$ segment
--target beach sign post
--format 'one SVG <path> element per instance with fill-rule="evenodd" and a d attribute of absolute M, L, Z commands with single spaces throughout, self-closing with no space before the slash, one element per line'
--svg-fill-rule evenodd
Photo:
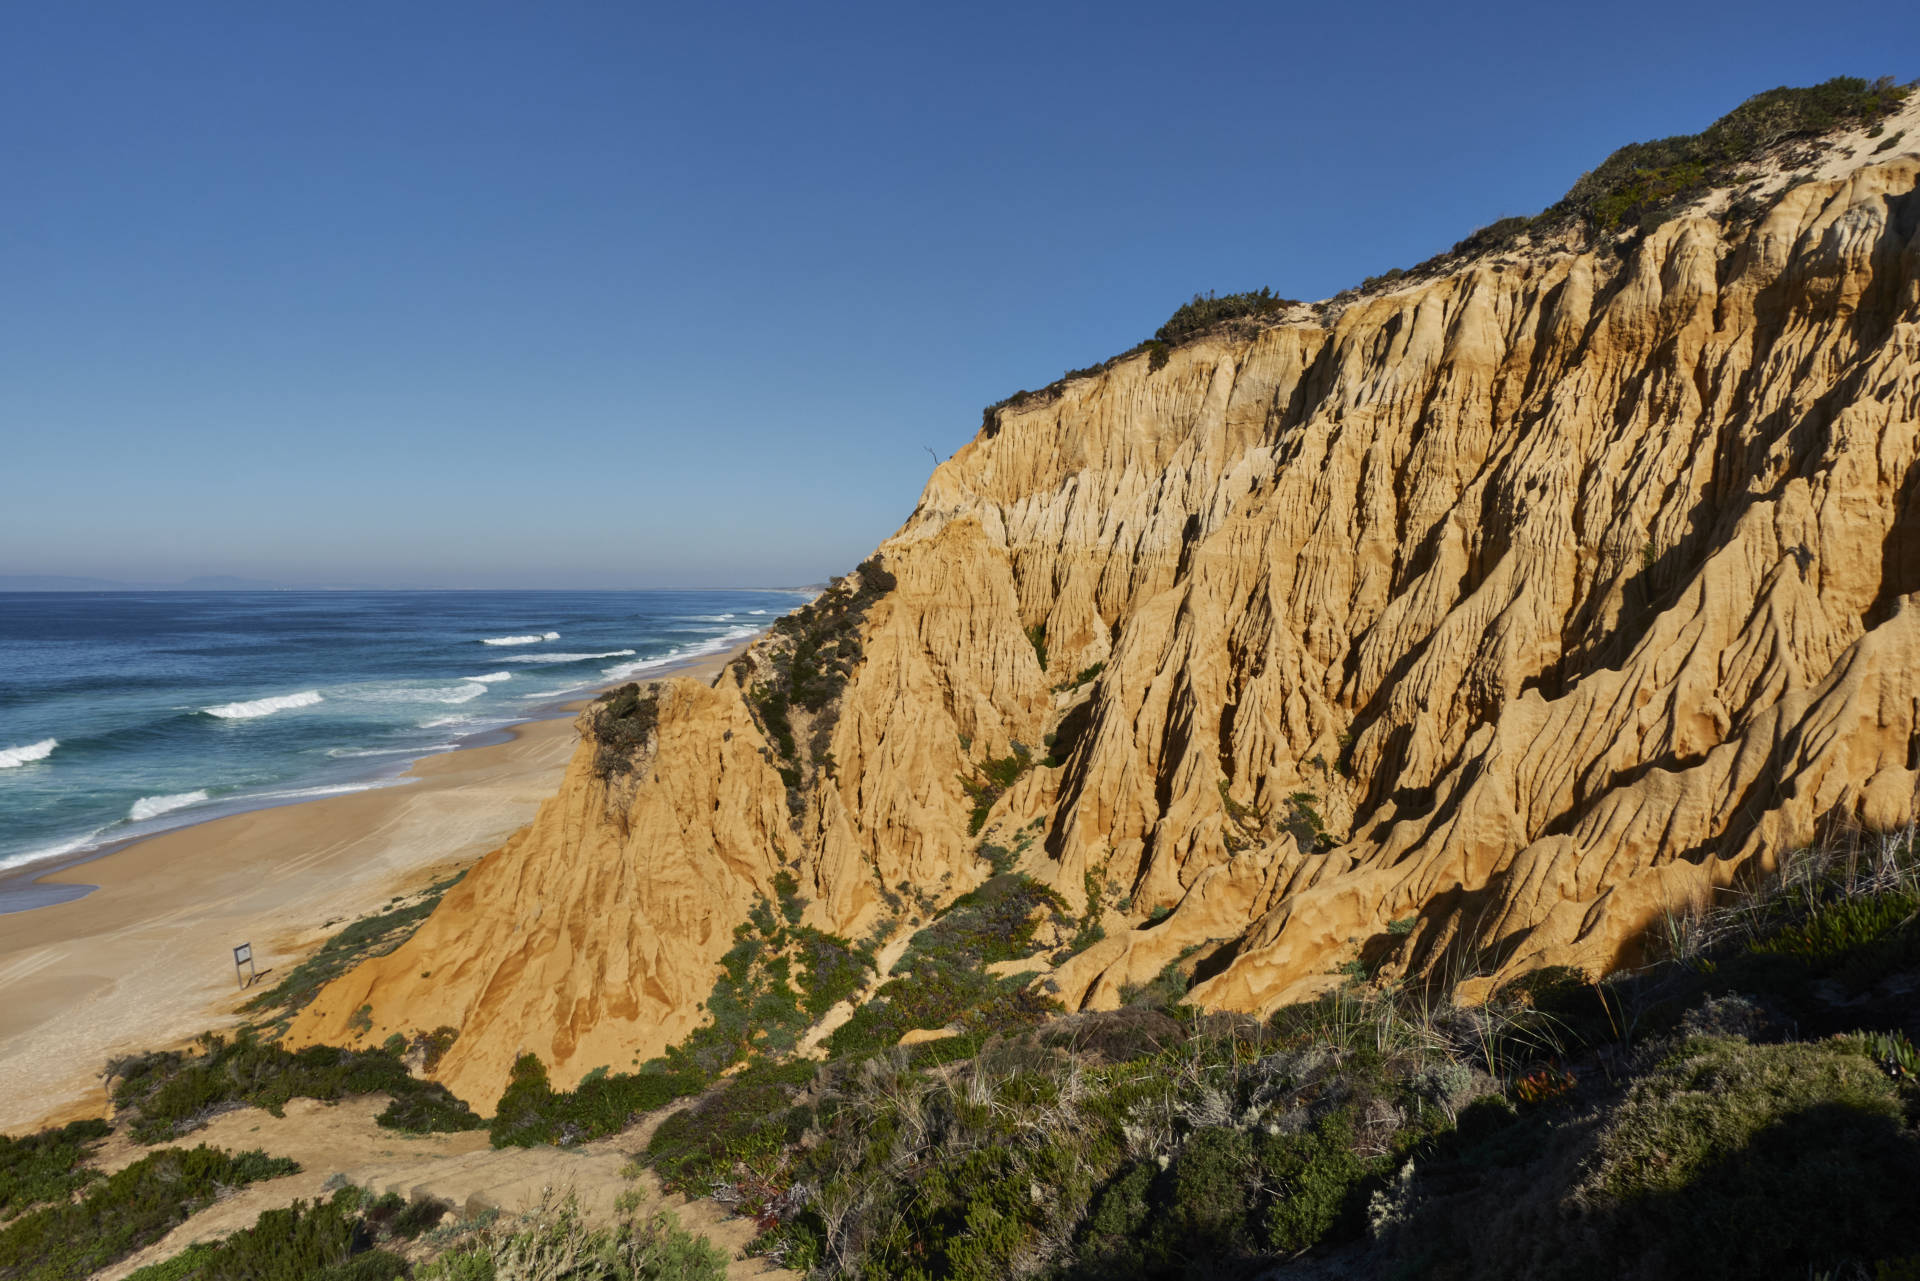
<path fill-rule="evenodd" d="M 233 950 L 237 978 L 242 989 L 249 985 L 256 976 L 250 942 L 236 946 Z M 241 966 L 245 967 L 244 974 Z"/>

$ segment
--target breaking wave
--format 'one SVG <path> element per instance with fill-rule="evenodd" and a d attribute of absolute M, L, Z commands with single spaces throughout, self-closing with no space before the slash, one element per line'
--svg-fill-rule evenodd
<path fill-rule="evenodd" d="M 225 704 L 202 709 L 206 714 L 223 719 L 249 719 L 267 716 L 279 711 L 312 706 L 324 701 L 318 691 L 306 691 L 300 693 Z"/>
<path fill-rule="evenodd" d="M 0 749 L 0 769 L 14 768 L 45 759 L 58 747 L 58 739 L 48 738 L 31 744 L 12 748 Z"/>
<path fill-rule="evenodd" d="M 458 744 L 448 742 L 415 747 L 400 747 L 365 749 L 349 749 L 341 748 L 329 749 L 327 756 L 337 759 L 352 759 L 407 755 L 421 755 L 453 750 L 457 748 Z M 448 722 L 468 720 L 463 717 L 442 718 Z"/>
<path fill-rule="evenodd" d="M 475 683 L 488 684 L 503 682 L 511 679 L 512 672 L 498 672 L 461 678 L 466 681 Z"/>
<path fill-rule="evenodd" d="M 551 631 L 541 634 L 518 635 L 483 639 L 480 643 L 491 646 L 514 646 L 539 643 L 543 641 L 560 639 L 560 633 Z"/>
<path fill-rule="evenodd" d="M 665 666 L 724 651 L 740 641 L 759 634 L 762 628 L 752 626 L 731 628 L 726 632 L 702 642 L 682 647 L 676 647 L 665 655 L 612 666 L 603 670 L 603 675 L 616 680 Z"/>
<path fill-rule="evenodd" d="M 137 822 L 151 819 L 170 812 L 209 800 L 209 793 L 203 789 L 191 792 L 140 798 L 133 803 L 128 814 L 129 820 Z"/>
<path fill-rule="evenodd" d="M 633 656 L 637 651 L 629 648 L 620 650 L 597 653 L 548 653 L 509 657 L 503 661 L 537 664 L 557 664 L 588 661 L 600 659 Z"/>

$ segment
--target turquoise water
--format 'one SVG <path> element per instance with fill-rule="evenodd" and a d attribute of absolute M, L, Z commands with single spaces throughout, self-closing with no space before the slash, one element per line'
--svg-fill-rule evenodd
<path fill-rule="evenodd" d="M 243 809 L 392 784 L 411 760 L 473 742 L 591 689 L 726 647 L 759 631 L 805 598 L 786 592 L 680 591 L 672 592 L 474 592 L 0 593 L 0 869 L 61 858 Z"/>

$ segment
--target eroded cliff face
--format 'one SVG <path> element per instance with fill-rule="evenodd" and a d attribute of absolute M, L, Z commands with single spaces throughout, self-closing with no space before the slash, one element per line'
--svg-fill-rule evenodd
<path fill-rule="evenodd" d="M 783 867 L 798 876 L 813 924 L 857 936 L 885 925 L 902 891 L 943 902 L 985 878 L 979 844 L 1033 831 L 1021 867 L 1081 906 L 1091 884 L 1105 886 L 1108 937 L 1046 975 L 1067 1007 L 1107 1005 L 1178 957 L 1202 962 L 1190 999 L 1215 1007 L 1264 1011 L 1332 984 L 1346 963 L 1484 986 L 1541 964 L 1604 972 L 1634 961 L 1650 923 L 1772 863 L 1834 820 L 1886 827 L 1908 820 L 1920 776 L 1920 157 L 1861 154 L 1840 173 L 1775 192 L 1752 223 L 1701 207 L 1618 249 L 1526 249 L 1245 336 L 1184 345 L 1158 370 L 1144 353 L 1014 410 L 936 470 L 914 515 L 877 553 L 896 583 L 866 606 L 847 683 L 823 711 L 797 713 L 791 758 L 768 731 L 762 699 L 794 637 L 774 634 L 714 685 L 667 682 L 653 742 L 627 779 L 598 779 L 589 741 L 533 826 L 481 863 L 406 946 L 336 982 L 295 1027 L 294 1041 L 370 1039 L 447 1024 L 462 1029 L 439 1074 L 460 1094 L 490 1108 L 518 1051 L 539 1052 L 559 1083 L 649 1057 L 696 1025 L 733 927 Z M 1025 747 L 1033 760 L 975 833 L 966 778 Z M 1028 630 L 1044 626 L 1045 670 Z"/>

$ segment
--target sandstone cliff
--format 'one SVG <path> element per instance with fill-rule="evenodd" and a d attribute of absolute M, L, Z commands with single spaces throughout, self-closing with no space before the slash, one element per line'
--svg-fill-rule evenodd
<path fill-rule="evenodd" d="M 1100 894 L 1108 935 L 1045 978 L 1068 1008 L 1107 1005 L 1178 958 L 1196 970 L 1192 1001 L 1262 1011 L 1335 983 L 1344 965 L 1485 985 L 1549 963 L 1600 973 L 1634 961 L 1650 923 L 1763 868 L 1826 822 L 1904 823 L 1920 776 L 1920 206 L 1920 154 L 1849 135 L 1809 172 L 1698 201 L 1643 235 L 1522 244 L 1417 280 L 1178 346 L 1164 363 L 1144 352 L 1009 408 L 933 475 L 909 522 L 806 619 L 761 641 L 713 686 L 668 681 L 638 756 L 609 774 L 590 726 L 561 790 L 530 827 L 480 864 L 406 946 L 333 984 L 295 1026 L 293 1041 L 355 1040 L 450 1024 L 462 1031 L 439 1076 L 486 1109 L 521 1049 L 539 1053 L 560 1083 L 648 1058 L 695 1026 L 733 928 L 783 868 L 797 876 L 814 924 L 854 936 L 976 885 L 988 872 L 978 847 L 1030 830 L 1021 865 L 1075 905 Z M 1920 141 L 1920 107 L 1886 125 Z M 801 666 L 826 681 L 784 696 Z"/>

